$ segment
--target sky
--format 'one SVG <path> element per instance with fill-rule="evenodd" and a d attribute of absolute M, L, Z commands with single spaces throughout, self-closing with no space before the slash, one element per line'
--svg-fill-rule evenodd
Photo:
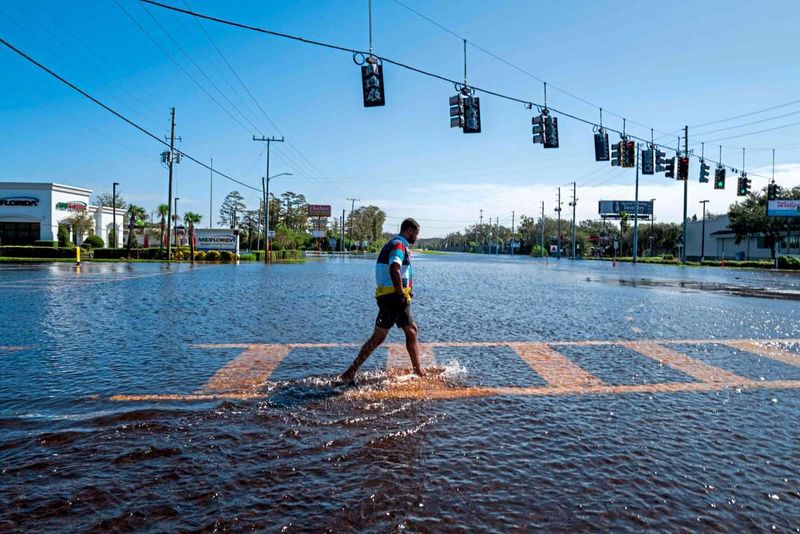
<path fill-rule="evenodd" d="M 531 109 L 481 92 L 482 133 L 467 135 L 449 127 L 448 98 L 457 92 L 451 83 L 385 64 L 386 107 L 363 108 L 359 70 L 351 54 L 208 22 L 130 0 L 3 0 L 0 4 L 0 36 L 158 137 L 169 133 L 169 108 L 175 107 L 180 150 L 259 190 L 265 167 L 265 143 L 253 142 L 253 136 L 285 136 L 286 142 L 272 144 L 270 174 L 294 173 L 272 179 L 271 192 L 302 192 L 310 203 L 331 204 L 336 214 L 355 205 L 375 204 L 387 212 L 386 231 L 394 231 L 408 215 L 422 223 L 422 237 L 439 236 L 477 222 L 481 212 L 507 226 L 525 216 L 554 215 L 560 186 L 565 219 L 571 216 L 572 182 L 576 182 L 576 219 L 598 219 L 598 200 L 634 200 L 635 171 L 594 161 L 592 126 L 559 114 L 560 149 L 545 149 L 531 142 Z M 546 80 L 548 106 L 596 123 L 603 107 L 603 125 L 626 132 L 640 137 L 675 146 L 688 124 L 690 149 L 718 160 L 740 169 L 745 146 L 745 166 L 757 189 L 765 187 L 775 154 L 775 179 L 782 187 L 800 186 L 800 101 L 800 76 L 796 22 L 800 17 L 800 2 L 779 0 L 766 4 L 735 0 L 692 2 L 479 1 L 441 2 L 374 0 L 372 4 L 374 53 L 453 79 L 463 79 L 463 38 L 467 38 L 467 76 L 469 84 L 541 104 Z M 152 211 L 167 199 L 167 172 L 159 160 L 164 147 L 8 50 L 0 46 L 0 181 L 53 181 L 104 192 L 116 181 L 124 198 Z M 164 0 L 213 16 L 359 50 L 368 49 L 368 1 Z M 179 211 L 197 211 L 209 223 L 210 171 L 185 159 L 175 170 Z M 655 199 L 655 221 L 681 221 L 684 184 L 657 175 L 640 177 L 639 199 Z M 698 160 L 691 160 L 687 215 L 702 215 L 701 200 L 709 200 L 708 212 L 723 214 L 735 199 L 736 177 L 729 171 L 726 191 L 698 182 Z M 213 222 L 224 194 L 237 189 L 255 210 L 261 193 L 216 176 L 213 180 Z"/>

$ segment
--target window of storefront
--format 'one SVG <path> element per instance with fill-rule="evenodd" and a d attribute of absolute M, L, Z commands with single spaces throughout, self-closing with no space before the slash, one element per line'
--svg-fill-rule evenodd
<path fill-rule="evenodd" d="M 40 223 L 1 222 L 0 223 L 0 245 L 33 245 L 35 241 L 40 239 Z"/>

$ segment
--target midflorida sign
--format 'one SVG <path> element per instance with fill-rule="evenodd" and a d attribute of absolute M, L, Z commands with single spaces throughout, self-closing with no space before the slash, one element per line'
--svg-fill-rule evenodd
<path fill-rule="evenodd" d="M 32 197 L 6 197 L 4 198 L 0 198 L 0 206 L 19 207 L 27 207 L 38 206 L 39 202 L 39 199 Z"/>
<path fill-rule="evenodd" d="M 203 229 L 195 228 L 196 249 L 207 251 L 212 250 L 226 250 L 239 254 L 239 236 L 231 229 Z"/>
<path fill-rule="evenodd" d="M 67 202 L 58 202 L 56 205 L 56 209 L 60 211 L 83 211 L 87 209 L 87 203 L 80 201 L 69 201 Z"/>
<path fill-rule="evenodd" d="M 767 212 L 769 217 L 800 217 L 800 200 L 773 200 L 768 202 L 768 208 Z"/>

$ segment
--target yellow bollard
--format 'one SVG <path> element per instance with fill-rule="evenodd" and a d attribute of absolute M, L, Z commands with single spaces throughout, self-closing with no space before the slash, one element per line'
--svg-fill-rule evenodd
<path fill-rule="evenodd" d="M 76 247 L 76 265 L 78 265 L 78 267 L 81 263 L 80 254 L 80 247 Z"/>

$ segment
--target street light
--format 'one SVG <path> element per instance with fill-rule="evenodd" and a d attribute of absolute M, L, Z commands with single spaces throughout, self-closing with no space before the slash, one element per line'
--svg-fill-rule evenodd
<path fill-rule="evenodd" d="M 117 240 L 116 217 L 116 189 L 119 184 L 118 182 L 113 182 L 112 189 L 112 229 L 113 243 L 112 248 L 117 248 Z"/>
<path fill-rule="evenodd" d="M 177 231 L 177 223 L 179 218 L 178 213 L 177 205 L 178 203 L 179 197 L 174 197 L 174 226 L 175 242 L 176 250 L 179 246 L 179 243 Z"/>
<path fill-rule="evenodd" d="M 272 179 L 282 176 L 290 176 L 294 173 L 284 172 L 265 178 L 267 179 L 262 178 L 262 188 L 263 200 L 265 207 L 265 263 L 268 263 L 270 258 L 269 226 L 269 203 L 268 199 L 269 191 L 269 184 Z"/>

